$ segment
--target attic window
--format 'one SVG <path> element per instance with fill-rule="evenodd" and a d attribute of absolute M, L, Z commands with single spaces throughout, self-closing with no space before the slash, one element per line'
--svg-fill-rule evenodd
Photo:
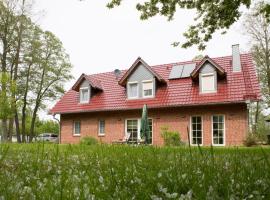
<path fill-rule="evenodd" d="M 209 73 L 205 74 L 201 74 L 201 82 L 200 80 L 201 86 L 201 93 L 211 93 L 216 92 L 216 83 L 215 83 L 216 81 L 214 73 Z"/>
<path fill-rule="evenodd" d="M 90 94 L 89 87 L 82 87 L 84 88 L 80 88 L 80 103 L 88 103 L 89 102 Z"/>
<path fill-rule="evenodd" d="M 129 82 L 128 85 L 128 97 L 129 99 L 138 98 L 138 92 L 139 94 L 138 88 L 139 90 L 138 86 L 138 82 Z"/>
<path fill-rule="evenodd" d="M 143 81 L 142 85 L 143 87 L 143 97 L 153 97 L 153 81 L 151 80 L 147 81 Z"/>

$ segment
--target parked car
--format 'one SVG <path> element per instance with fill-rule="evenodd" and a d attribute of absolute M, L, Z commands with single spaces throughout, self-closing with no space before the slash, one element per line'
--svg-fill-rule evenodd
<path fill-rule="evenodd" d="M 36 139 L 38 141 L 46 141 L 56 143 L 58 143 L 58 135 L 53 133 L 44 133 L 39 135 L 38 135 Z"/>

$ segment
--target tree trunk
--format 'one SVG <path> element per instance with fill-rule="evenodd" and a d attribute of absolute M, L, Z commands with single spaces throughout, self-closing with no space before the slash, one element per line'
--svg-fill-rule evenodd
<path fill-rule="evenodd" d="M 8 134 L 8 141 L 12 142 L 13 131 L 14 123 L 14 118 L 10 118 L 9 121 L 8 132 L 7 136 Z"/>
<path fill-rule="evenodd" d="M 15 118 L 15 124 L 16 130 L 17 142 L 20 143 L 22 142 L 21 138 L 20 129 L 19 123 L 19 119 L 18 114 L 16 109 Z"/>
<path fill-rule="evenodd" d="M 258 122 L 259 110 L 259 103 L 257 100 L 256 105 L 255 117 L 254 122 L 254 131 L 253 129 L 254 133 L 257 133 L 257 126 Z"/>

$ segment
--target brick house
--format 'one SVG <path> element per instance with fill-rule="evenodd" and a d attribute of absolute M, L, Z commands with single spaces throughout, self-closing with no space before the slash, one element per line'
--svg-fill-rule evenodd
<path fill-rule="evenodd" d="M 83 136 L 92 136 L 103 142 L 108 143 L 122 139 L 131 132 L 132 140 L 140 139 L 140 119 L 143 105 L 147 103 L 148 113 L 153 145 L 162 145 L 161 128 L 166 125 L 171 130 L 179 131 L 182 140 L 188 142 L 188 135 L 192 145 L 214 145 L 218 146 L 241 145 L 248 131 L 248 102 L 260 100 L 260 91 L 256 73 L 251 54 L 239 54 L 239 45 L 233 45 L 231 56 L 212 58 L 206 56 L 201 60 L 175 63 L 153 66 L 149 66 L 144 60 L 139 57 L 128 70 L 116 70 L 112 72 L 89 75 L 82 74 L 73 86 L 49 112 L 54 115 L 60 113 L 61 129 L 61 143 L 78 143 Z"/>

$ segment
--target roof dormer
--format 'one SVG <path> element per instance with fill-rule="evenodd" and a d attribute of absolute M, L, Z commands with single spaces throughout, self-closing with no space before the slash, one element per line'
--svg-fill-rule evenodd
<path fill-rule="evenodd" d="M 164 83 L 166 83 L 166 81 L 157 73 L 140 57 L 138 57 L 134 63 L 132 65 L 126 72 L 119 81 L 119 84 L 123 86 L 125 86 L 127 83 L 128 78 L 133 74 L 133 72 L 137 70 L 137 68 L 142 67 L 146 69 L 149 72 L 155 77 L 157 81 Z"/>
<path fill-rule="evenodd" d="M 72 89 L 78 92 L 79 92 L 79 102 L 83 104 L 91 102 L 90 101 L 91 95 L 93 91 L 101 91 L 103 90 L 101 85 L 100 81 L 97 80 L 90 76 L 88 76 L 84 74 L 82 74 L 73 86 Z"/>
<path fill-rule="evenodd" d="M 225 77 L 225 70 L 211 59 L 207 56 L 205 56 L 195 69 L 193 71 L 191 74 L 191 78 L 194 80 L 200 79 L 199 80 L 199 89 L 201 94 L 214 93 L 216 93 L 218 89 L 218 77 L 222 78 Z"/>
<path fill-rule="evenodd" d="M 128 70 L 119 81 L 120 86 L 125 86 L 126 88 L 127 99 L 151 98 L 155 97 L 155 92 L 157 87 L 157 83 L 166 83 L 166 81 L 149 66 L 144 60 L 139 57 Z"/>

